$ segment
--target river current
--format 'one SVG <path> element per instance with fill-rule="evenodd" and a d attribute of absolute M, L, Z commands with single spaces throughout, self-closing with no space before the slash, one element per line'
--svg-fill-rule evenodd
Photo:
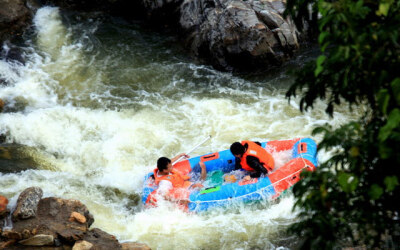
<path fill-rule="evenodd" d="M 311 137 L 318 142 L 321 138 L 310 136 L 314 126 L 328 123 L 335 127 L 352 119 L 357 111 L 350 112 L 346 106 L 338 107 L 333 119 L 324 113 L 325 103 L 317 102 L 313 110 L 303 113 L 299 112 L 298 99 L 287 100 L 284 95 L 294 78 L 287 73 L 288 68 L 300 67 L 307 58 L 307 53 L 299 56 L 281 69 L 259 75 L 242 75 L 217 71 L 208 66 L 195 63 L 179 45 L 176 37 L 149 30 L 140 25 L 94 14 L 85 17 L 62 13 L 57 8 L 43 7 L 36 13 L 31 33 L 26 34 L 21 48 L 26 61 L 24 65 L 4 60 L 0 61 L 0 78 L 6 79 L 9 84 L 0 86 L 0 96 L 7 104 L 7 112 L 0 114 L 0 134 L 6 134 L 6 142 L 22 145 L 24 153 L 34 158 L 35 168 L 15 173 L 0 173 L 0 194 L 9 198 L 11 207 L 15 204 L 20 192 L 31 186 L 42 187 L 45 197 L 53 196 L 83 201 L 96 220 L 93 225 L 117 237 L 119 241 L 139 241 L 147 244 L 153 249 L 290 249 L 299 240 L 284 231 L 296 218 L 297 212 L 292 210 L 294 199 L 290 193 L 278 203 L 269 203 L 240 207 L 230 211 L 216 211 L 205 214 L 188 214 L 169 204 L 145 210 L 140 203 L 140 194 L 144 176 L 155 167 L 156 159 L 161 156 L 172 157 L 182 152 L 186 152 L 209 135 L 213 138 L 193 152 L 192 156 L 228 149 L 232 142 L 246 139 L 263 141 L 301 137 Z M 319 161 L 328 158 L 328 153 L 320 152 Z"/>

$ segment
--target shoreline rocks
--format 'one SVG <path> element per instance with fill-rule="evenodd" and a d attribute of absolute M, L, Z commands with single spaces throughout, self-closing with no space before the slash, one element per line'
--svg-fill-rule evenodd
<path fill-rule="evenodd" d="M 34 247 L 48 247 L 45 249 L 73 249 L 77 250 L 82 249 L 150 249 L 146 244 L 132 242 L 126 243 L 119 243 L 115 236 L 109 234 L 98 228 L 90 228 L 94 220 L 93 216 L 84 204 L 77 200 L 69 200 L 53 197 L 42 198 L 43 191 L 38 187 L 30 187 L 22 192 L 19 196 L 14 211 L 7 210 L 8 199 L 0 194 L 0 249 L 34 249 Z M 13 223 L 12 228 L 4 228 L 6 218 L 11 218 Z"/>

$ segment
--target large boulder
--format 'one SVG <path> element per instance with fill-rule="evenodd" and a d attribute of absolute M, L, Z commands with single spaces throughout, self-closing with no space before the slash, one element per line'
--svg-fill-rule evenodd
<path fill-rule="evenodd" d="M 298 39 L 298 33 L 293 23 L 290 18 L 283 19 L 283 14 L 285 7 L 283 1 L 255 0 L 251 1 L 229 0 L 185 0 L 181 7 L 181 13 L 180 24 L 186 32 L 186 42 L 195 55 L 206 60 L 218 68 L 229 70 L 237 68 L 240 69 L 256 69 L 279 65 L 292 56 L 295 51 L 299 48 Z"/>
<path fill-rule="evenodd" d="M 0 0 L 0 42 L 22 34 L 22 31 L 31 23 L 32 13 L 26 5 L 26 0 Z"/>

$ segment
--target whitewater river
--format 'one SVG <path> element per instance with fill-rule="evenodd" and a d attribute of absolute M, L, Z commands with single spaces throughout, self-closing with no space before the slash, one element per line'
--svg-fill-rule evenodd
<path fill-rule="evenodd" d="M 84 17 L 63 14 L 56 8 L 40 8 L 34 19 L 33 29 L 25 38 L 21 48 L 26 59 L 25 65 L 0 60 L 0 78 L 6 79 L 10 84 L 0 86 L 0 98 L 6 102 L 6 112 L 0 115 L 0 133 L 6 135 L 6 142 L 22 145 L 23 152 L 34 160 L 36 167 L 19 173 L 0 173 L 0 193 L 10 199 L 10 209 L 14 205 L 20 192 L 31 186 L 42 187 L 45 197 L 53 196 L 83 201 L 96 220 L 93 225 L 115 236 L 121 241 L 140 241 L 155 249 L 282 249 L 292 248 L 298 239 L 287 234 L 285 230 L 298 216 L 292 209 L 295 200 L 290 194 L 278 203 L 244 207 L 230 211 L 217 211 L 206 214 L 188 214 L 170 205 L 163 205 L 154 209 L 144 210 L 140 202 L 140 194 L 144 175 L 154 168 L 157 158 L 161 156 L 171 157 L 188 150 L 211 134 L 213 138 L 193 152 L 192 156 L 228 149 L 232 142 L 246 139 L 263 141 L 301 137 L 310 137 L 313 127 L 328 122 L 336 127 L 350 120 L 354 115 L 345 107 L 340 107 L 332 120 L 324 111 L 326 105 L 317 102 L 314 110 L 304 113 L 299 112 L 298 100 L 287 101 L 285 93 L 293 78 L 284 72 L 289 68 L 299 67 L 307 57 L 307 52 L 280 70 L 255 76 L 219 72 L 208 66 L 196 64 L 179 45 L 176 38 L 153 32 L 136 24 L 99 16 Z M 327 152 L 319 155 L 320 162 L 327 158 Z M 313 137 L 317 142 L 322 138 Z"/>

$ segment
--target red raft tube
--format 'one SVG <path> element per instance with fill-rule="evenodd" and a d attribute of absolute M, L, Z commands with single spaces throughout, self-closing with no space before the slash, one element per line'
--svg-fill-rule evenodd
<path fill-rule="evenodd" d="M 226 183 L 201 190 L 195 190 L 190 193 L 188 207 L 188 211 L 196 212 L 207 211 L 213 208 L 220 207 L 226 208 L 233 204 L 242 203 L 246 203 L 259 200 L 273 199 L 278 197 L 300 180 L 300 174 L 303 170 L 314 171 L 318 165 L 317 156 L 317 144 L 310 138 L 299 138 L 290 140 L 278 140 L 263 142 L 261 146 L 269 152 L 278 152 L 291 150 L 291 159 L 285 164 L 264 177 L 256 178 L 249 181 L 245 181 L 239 180 L 233 183 Z M 213 171 L 221 171 L 224 173 L 229 173 L 233 171 L 235 167 L 235 158 L 229 150 L 230 149 L 195 157 L 185 160 L 179 162 L 174 165 L 174 169 L 179 171 L 183 174 L 187 175 L 200 172 L 200 168 L 198 164 L 200 160 L 204 162 L 208 173 L 213 173 Z M 151 176 L 153 172 L 146 175 L 142 192 L 142 201 L 145 205 L 149 205 L 150 197 L 155 194 L 157 188 L 152 180 Z"/>

